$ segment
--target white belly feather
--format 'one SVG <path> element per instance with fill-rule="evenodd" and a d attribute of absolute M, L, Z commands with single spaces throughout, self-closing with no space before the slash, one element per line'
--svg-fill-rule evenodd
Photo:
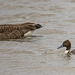
<path fill-rule="evenodd" d="M 66 49 L 65 54 L 68 54 L 69 52 L 69 50 L 67 50 Z"/>
<path fill-rule="evenodd" d="M 33 32 L 34 31 L 29 31 L 25 34 L 24 35 L 25 37 L 30 36 Z"/>

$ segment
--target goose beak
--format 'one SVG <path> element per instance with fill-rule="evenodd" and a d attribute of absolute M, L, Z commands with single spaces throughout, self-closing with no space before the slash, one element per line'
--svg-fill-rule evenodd
<path fill-rule="evenodd" d="M 58 49 L 63 48 L 63 45 L 62 45 L 57 48 Z"/>
<path fill-rule="evenodd" d="M 36 30 L 37 29 L 41 28 L 44 27 L 39 24 L 34 25 L 36 26 Z"/>

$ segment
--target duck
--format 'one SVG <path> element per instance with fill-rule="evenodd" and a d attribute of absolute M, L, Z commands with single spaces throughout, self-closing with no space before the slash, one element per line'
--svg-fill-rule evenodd
<path fill-rule="evenodd" d="M 71 50 L 71 42 L 69 40 L 65 40 L 62 44 L 62 45 L 57 48 L 58 49 L 65 47 L 66 47 L 65 54 L 69 55 L 74 54 L 75 54 L 75 49 Z"/>
<path fill-rule="evenodd" d="M 0 40 L 9 39 L 15 39 L 25 36 L 25 37 L 29 36 L 37 29 L 43 28 L 42 27 L 42 25 L 34 23 L 26 22 L 28 23 L 16 24 L 1 24 L 0 27 Z"/>

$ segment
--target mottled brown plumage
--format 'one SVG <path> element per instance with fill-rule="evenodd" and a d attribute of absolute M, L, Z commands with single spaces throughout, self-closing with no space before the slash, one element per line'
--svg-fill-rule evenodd
<path fill-rule="evenodd" d="M 6 24 L 0 25 L 0 33 L 3 33 L 9 31 L 7 32 L 12 32 L 14 30 L 21 30 L 25 29 L 28 30 L 26 29 L 31 30 L 35 30 L 36 29 L 35 24 L 36 23 L 25 23 L 21 24 Z"/>
<path fill-rule="evenodd" d="M 23 35 L 29 31 L 32 31 L 38 29 L 42 27 L 40 24 L 30 23 L 24 23 L 22 24 L 6 24 L 0 25 L 0 40 L 5 39 L 14 39 L 19 38 L 23 36 L 25 36 Z"/>

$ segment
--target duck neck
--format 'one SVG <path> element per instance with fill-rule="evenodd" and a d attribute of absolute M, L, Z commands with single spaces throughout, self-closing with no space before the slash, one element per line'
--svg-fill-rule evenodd
<path fill-rule="evenodd" d="M 70 55 L 70 50 L 66 50 L 65 53 L 66 55 Z"/>
<path fill-rule="evenodd" d="M 66 47 L 65 55 L 66 54 L 70 54 L 70 52 L 71 46 L 70 46 Z"/>
<path fill-rule="evenodd" d="M 70 52 L 71 46 L 69 46 L 65 48 L 67 49 L 65 50 L 69 50 Z"/>

